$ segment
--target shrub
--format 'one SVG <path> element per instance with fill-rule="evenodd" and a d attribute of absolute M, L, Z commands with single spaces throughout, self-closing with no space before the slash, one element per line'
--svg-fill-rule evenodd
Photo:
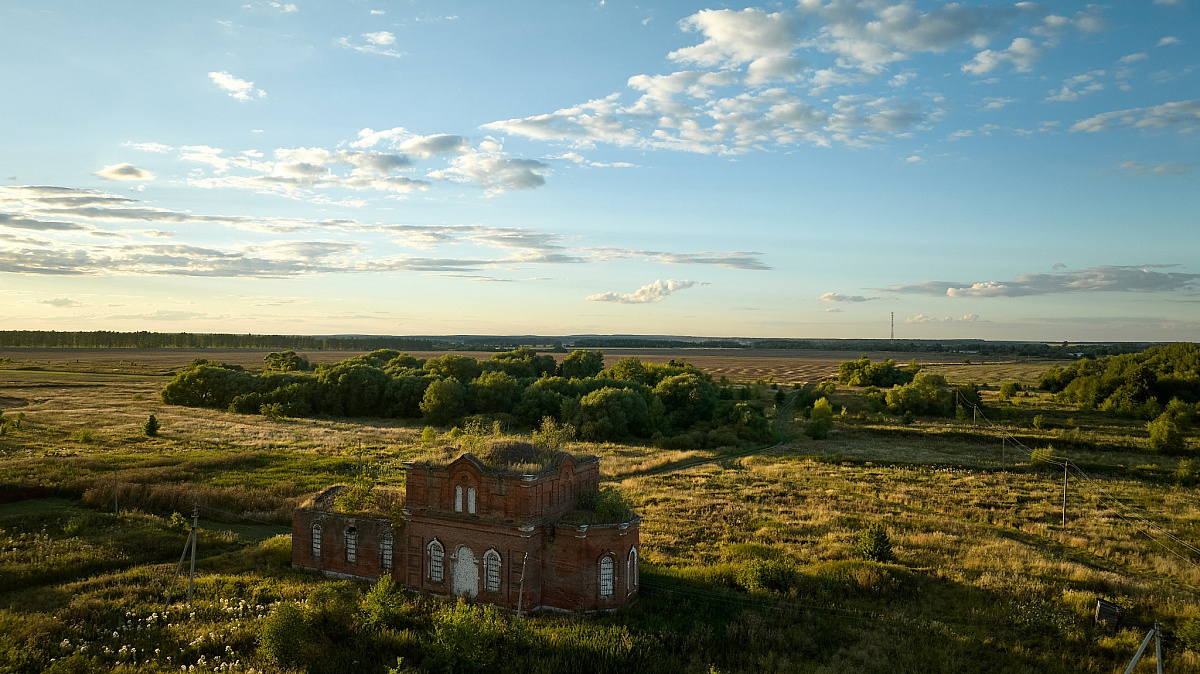
<path fill-rule="evenodd" d="M 268 403 L 266 404 L 262 404 L 259 411 L 265 417 L 271 421 L 280 421 L 286 417 L 282 403 Z"/>
<path fill-rule="evenodd" d="M 539 448 L 549 450 L 559 450 L 575 439 L 576 429 L 572 424 L 559 424 L 551 417 L 547 416 L 542 419 L 540 428 L 533 431 L 532 436 L 533 444 Z"/>
<path fill-rule="evenodd" d="M 366 594 L 361 602 L 360 615 L 362 621 L 366 626 L 375 628 L 384 627 L 395 629 L 401 629 L 410 626 L 411 618 L 408 608 L 403 596 L 398 590 L 388 575 L 383 575 Z"/>
<path fill-rule="evenodd" d="M 793 564 L 788 559 L 750 559 L 738 571 L 736 581 L 739 586 L 749 592 L 767 592 L 786 593 L 794 584 L 796 572 Z"/>
<path fill-rule="evenodd" d="M 1170 413 L 1165 412 L 1152 421 L 1148 422 L 1146 426 L 1149 434 L 1151 448 L 1157 452 L 1171 454 L 1181 452 L 1185 447 L 1184 436 L 1175 419 Z"/>
<path fill-rule="evenodd" d="M 420 435 L 420 441 L 422 446 L 429 447 L 436 441 L 437 435 L 436 429 L 431 426 L 425 426 Z"/>
<path fill-rule="evenodd" d="M 1002 384 L 999 391 L 999 397 L 1002 399 L 1009 399 L 1013 397 L 1022 390 L 1021 385 L 1016 382 L 1007 382 Z"/>
<path fill-rule="evenodd" d="M 805 425 L 804 434 L 815 440 L 827 439 L 833 427 L 833 409 L 827 398 L 821 398 L 814 403 L 809 415 L 809 422 Z"/>
<path fill-rule="evenodd" d="M 150 414 L 146 421 L 142 425 L 142 432 L 148 437 L 157 437 L 160 425 L 154 414 Z"/>
<path fill-rule="evenodd" d="M 1200 653 L 1200 618 L 1192 618 L 1181 625 L 1175 632 L 1175 636 L 1189 649 L 1196 653 Z"/>
<path fill-rule="evenodd" d="M 853 548 L 854 555 L 863 559 L 879 562 L 889 561 L 893 558 L 892 545 L 886 529 L 882 524 L 876 523 L 870 525 L 860 533 L 859 537 Z"/>
<path fill-rule="evenodd" d="M 1182 486 L 1190 486 L 1196 482 L 1197 474 L 1196 467 L 1193 460 L 1189 459 L 1180 460 L 1174 475 L 1176 483 Z"/>
<path fill-rule="evenodd" d="M 1046 419 L 1044 415 L 1039 414 L 1034 416 L 1032 420 L 1032 424 L 1035 429 L 1042 430 L 1046 429 L 1048 426 Z"/>
<path fill-rule="evenodd" d="M 1054 464 L 1055 460 L 1053 454 L 1054 449 L 1052 445 L 1042 448 L 1034 449 L 1031 454 L 1030 463 L 1031 467 L 1047 467 Z"/>
<path fill-rule="evenodd" d="M 285 666 L 299 665 L 304 647 L 307 642 L 307 632 L 304 620 L 304 613 L 296 603 L 287 602 L 278 604 L 262 622 L 259 629 L 258 638 L 260 651 L 266 658 Z"/>

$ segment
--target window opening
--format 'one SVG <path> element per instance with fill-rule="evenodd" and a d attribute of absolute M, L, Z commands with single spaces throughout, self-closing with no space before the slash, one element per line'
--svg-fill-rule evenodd
<path fill-rule="evenodd" d="M 440 582 L 443 580 L 444 568 L 443 564 L 444 558 L 444 549 L 440 542 L 435 539 L 428 545 L 429 559 L 429 569 L 428 571 L 429 579 L 434 582 Z"/>
<path fill-rule="evenodd" d="M 454 508 L 455 512 L 463 512 L 463 487 L 460 485 L 455 487 L 455 497 Z"/>
<path fill-rule="evenodd" d="M 389 533 L 383 537 L 380 545 L 382 568 L 389 570 L 392 568 L 393 560 L 393 535 Z"/>
<path fill-rule="evenodd" d="M 627 594 L 632 593 L 637 587 L 638 565 L 638 553 L 636 548 L 631 547 L 628 558 L 626 579 L 627 583 Z"/>
<path fill-rule="evenodd" d="M 346 543 L 345 552 L 346 562 L 350 564 L 356 563 L 357 555 L 357 532 L 354 527 L 350 527 L 346 533 Z"/>
<path fill-rule="evenodd" d="M 489 592 L 499 592 L 500 588 L 501 557 L 496 550 L 492 549 L 484 554 L 485 577 L 485 589 Z"/>
<path fill-rule="evenodd" d="M 608 597 L 612 595 L 614 590 L 614 565 L 612 557 L 606 556 L 600 561 L 600 593 L 601 597 Z"/>
<path fill-rule="evenodd" d="M 318 523 L 312 525 L 312 556 L 315 558 L 321 558 L 321 548 L 322 540 L 321 542 L 322 529 L 321 525 Z"/>
<path fill-rule="evenodd" d="M 476 514 L 476 489 L 473 487 L 469 487 L 467 491 L 467 510 L 469 514 Z"/>

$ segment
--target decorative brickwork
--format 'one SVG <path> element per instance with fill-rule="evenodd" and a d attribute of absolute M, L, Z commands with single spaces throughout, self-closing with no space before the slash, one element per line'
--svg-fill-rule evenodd
<path fill-rule="evenodd" d="M 638 592 L 639 516 L 622 523 L 582 525 L 563 524 L 562 517 L 576 508 L 578 497 L 599 488 L 599 458 L 577 458 L 561 452 L 548 467 L 536 473 L 517 473 L 488 466 L 469 453 L 445 466 L 406 463 L 406 494 L 403 526 L 384 518 L 353 516 L 333 512 L 333 501 L 341 487 L 333 487 L 320 494 L 309 507 L 296 509 L 293 519 L 293 566 L 319 570 L 331 576 L 375 579 L 388 572 L 396 583 L 409 588 L 447 595 L 455 594 L 514 609 L 548 608 L 589 611 L 614 609 L 636 598 Z"/>

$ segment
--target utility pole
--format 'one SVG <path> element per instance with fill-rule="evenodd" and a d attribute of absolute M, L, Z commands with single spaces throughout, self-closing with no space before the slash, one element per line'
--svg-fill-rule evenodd
<path fill-rule="evenodd" d="M 519 587 L 518 607 L 517 614 L 519 618 L 522 615 L 523 605 L 523 590 L 525 578 L 525 572 L 528 553 L 526 552 L 523 559 L 521 577 Z"/>
<path fill-rule="evenodd" d="M 189 579 L 188 602 L 189 608 L 192 603 L 194 587 L 194 580 L 198 531 L 198 504 L 194 504 L 193 513 L 193 523 L 191 531 L 191 538 L 192 542 L 191 549 L 190 575 Z"/>
<path fill-rule="evenodd" d="M 1064 456 L 1063 492 L 1062 511 L 1062 523 L 1064 527 L 1067 522 L 1067 494 L 1068 464 Z"/>
<path fill-rule="evenodd" d="M 1131 674 L 1147 648 L 1152 637 L 1155 639 L 1156 663 L 1158 674 L 1162 674 L 1163 670 L 1161 647 L 1161 625 L 1156 621 L 1152 629 L 1147 634 L 1124 673 L 1125 674 Z"/>
<path fill-rule="evenodd" d="M 891 325 L 890 332 L 890 341 L 894 341 L 894 311 L 890 312 L 890 321 Z"/>

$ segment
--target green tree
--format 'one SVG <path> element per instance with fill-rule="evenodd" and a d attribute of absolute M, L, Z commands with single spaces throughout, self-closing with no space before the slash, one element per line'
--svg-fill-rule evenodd
<path fill-rule="evenodd" d="M 522 395 L 524 388 L 513 376 L 503 371 L 486 371 L 470 383 L 469 394 L 476 412 L 491 413 L 511 413 Z"/>
<path fill-rule="evenodd" d="M 1019 382 L 1006 382 L 999 388 L 999 398 L 1006 400 L 1013 398 L 1021 389 Z"/>
<path fill-rule="evenodd" d="M 386 395 L 392 380 L 380 367 L 361 362 L 345 361 L 327 367 L 318 367 L 317 381 L 324 386 L 325 395 L 322 407 L 328 413 L 347 416 L 383 416 L 385 412 Z"/>
<path fill-rule="evenodd" d="M 880 562 L 888 562 L 893 558 L 892 545 L 886 527 L 879 523 L 873 523 L 861 532 L 854 546 L 853 551 L 856 556 L 863 559 Z"/>
<path fill-rule="evenodd" d="M 718 394 L 710 379 L 701 373 L 690 372 L 667 377 L 661 380 L 654 389 L 654 393 L 661 399 L 666 411 L 667 421 L 674 429 L 685 429 L 700 421 L 706 421 L 711 418 L 718 402 Z"/>
<path fill-rule="evenodd" d="M 456 378 L 436 380 L 427 387 L 420 404 L 420 409 L 428 422 L 433 425 L 444 426 L 460 418 L 466 412 L 466 389 Z"/>
<path fill-rule="evenodd" d="M 633 435 L 645 437 L 650 433 L 650 411 L 645 399 L 635 391 L 623 388 L 605 387 L 587 394 L 580 399 L 578 407 L 578 420 L 576 424 L 584 440 L 599 441 L 613 441 L 627 438 Z"/>
<path fill-rule="evenodd" d="M 453 378 L 464 384 L 473 380 L 482 373 L 482 366 L 473 358 L 457 354 L 448 354 L 427 360 L 423 366 L 426 371 L 440 378 Z"/>
<path fill-rule="evenodd" d="M 833 411 L 831 403 L 825 398 L 820 398 L 814 403 L 809 416 L 809 420 L 805 427 L 804 432 L 807 436 L 815 440 L 827 439 L 833 427 Z"/>
<path fill-rule="evenodd" d="M 268 370 L 275 370 L 283 372 L 296 371 L 303 371 L 309 369 L 309 361 L 304 357 L 299 355 L 294 351 L 290 350 L 281 352 L 271 353 L 264 357 L 264 368 Z"/>
<path fill-rule="evenodd" d="M 1149 433 L 1150 445 L 1153 450 L 1160 453 L 1172 454 L 1181 452 L 1185 447 L 1184 436 L 1177 421 L 1171 413 L 1165 412 L 1146 424 L 1147 429 Z"/>
<path fill-rule="evenodd" d="M 594 351 L 574 350 L 559 364 L 557 374 L 565 379 L 582 379 L 595 376 L 603 370 L 603 353 L 599 350 Z"/>
<path fill-rule="evenodd" d="M 270 614 L 262 620 L 258 633 L 259 648 L 264 657 L 285 666 L 293 666 L 301 663 L 304 647 L 308 640 L 303 610 L 296 604 L 291 602 L 284 602 L 276 605 Z"/>
<path fill-rule="evenodd" d="M 160 428 L 160 425 L 154 414 L 150 414 L 147 419 L 142 425 L 143 433 L 148 437 L 153 437 L 157 436 Z"/>

